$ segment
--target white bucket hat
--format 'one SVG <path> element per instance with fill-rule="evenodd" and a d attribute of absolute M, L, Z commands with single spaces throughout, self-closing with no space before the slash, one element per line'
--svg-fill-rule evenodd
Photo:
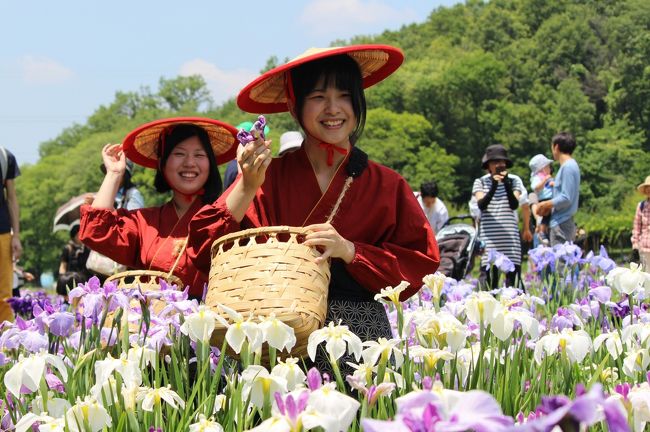
<path fill-rule="evenodd" d="M 553 161 L 542 154 L 538 154 L 531 158 L 529 165 L 532 173 L 535 174 L 542 170 L 545 167 L 553 163 Z"/>
<path fill-rule="evenodd" d="M 278 156 L 280 156 L 286 152 L 300 147 L 303 141 L 303 137 L 301 133 L 297 131 L 289 131 L 282 134 L 280 140 L 280 146 Z"/>

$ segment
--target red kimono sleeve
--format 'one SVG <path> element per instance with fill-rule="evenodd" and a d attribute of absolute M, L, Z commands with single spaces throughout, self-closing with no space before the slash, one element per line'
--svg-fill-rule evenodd
<path fill-rule="evenodd" d="M 432 230 L 411 190 L 406 182 L 402 181 L 396 191 L 398 197 L 393 197 L 397 210 L 395 214 L 396 220 L 390 222 L 386 229 L 383 241 L 373 245 L 355 241 L 355 256 L 353 261 L 346 266 L 352 277 L 369 290 L 377 293 L 384 287 L 397 285 L 402 281 L 407 281 L 410 285 L 400 296 L 400 300 L 405 300 L 417 292 L 423 285 L 422 281 L 423 277 L 436 271 L 439 265 L 440 260 L 438 247 Z"/>
<path fill-rule="evenodd" d="M 88 247 L 126 266 L 137 268 L 141 265 L 138 253 L 140 249 L 140 242 L 138 222 L 134 214 L 124 209 L 113 210 L 93 208 L 89 205 L 83 205 L 80 210 L 81 214 L 79 236 L 80 240 Z"/>
<path fill-rule="evenodd" d="M 226 234 L 240 230 L 240 224 L 235 219 L 225 203 L 225 197 L 222 197 L 213 204 L 209 204 L 204 206 L 194 215 L 189 224 L 189 233 L 187 247 L 187 253 L 190 259 L 198 270 L 208 276 L 211 263 L 211 247 L 214 240 Z"/>

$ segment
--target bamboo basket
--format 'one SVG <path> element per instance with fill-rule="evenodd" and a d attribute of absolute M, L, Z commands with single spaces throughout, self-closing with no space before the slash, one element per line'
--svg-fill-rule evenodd
<path fill-rule="evenodd" d="M 316 249 L 302 244 L 305 233 L 304 227 L 273 226 L 245 230 L 223 236 L 213 243 L 211 251 L 211 266 L 205 303 L 222 316 L 223 312 L 216 307 L 220 303 L 240 313 L 247 319 L 250 314 L 266 317 L 273 313 L 277 318 L 293 328 L 297 341 L 290 355 L 299 356 L 306 354 L 309 334 L 323 326 L 327 310 L 327 300 L 330 275 L 329 263 L 316 264 L 313 260 L 321 254 Z M 218 324 L 212 338 L 212 345 L 221 346 L 226 329 Z"/>
<path fill-rule="evenodd" d="M 170 272 L 166 272 L 151 270 L 132 270 L 118 273 L 107 278 L 105 282 L 117 282 L 117 289 L 136 289 L 139 287 L 143 292 L 150 291 L 160 290 L 160 279 L 164 280 L 170 285 L 174 284 L 179 287 L 183 288 L 183 282 L 177 277 Z M 167 304 L 162 300 L 154 299 L 149 306 L 149 309 L 152 314 L 159 314 Z M 112 327 L 114 313 L 108 313 L 105 322 L 105 327 Z M 131 306 L 138 306 L 137 300 L 131 300 Z M 133 325 L 129 330 L 134 331 L 139 330 Z"/>

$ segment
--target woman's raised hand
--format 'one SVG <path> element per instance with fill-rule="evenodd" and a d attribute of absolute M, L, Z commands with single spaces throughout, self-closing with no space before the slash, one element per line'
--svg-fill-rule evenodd
<path fill-rule="evenodd" d="M 107 173 L 112 173 L 116 174 L 123 175 L 126 170 L 126 157 L 124 153 L 122 148 L 122 144 L 106 144 L 102 150 L 102 157 L 105 168 Z"/>
<path fill-rule="evenodd" d="M 237 161 L 242 173 L 242 179 L 243 185 L 246 190 L 257 190 L 264 182 L 266 170 L 272 159 L 271 148 L 270 150 L 271 140 L 265 140 L 259 136 L 255 141 L 251 141 L 244 146 L 239 146 L 237 157 Z"/>
<path fill-rule="evenodd" d="M 319 247 L 323 252 L 321 256 L 316 258 L 315 263 L 320 264 L 329 258 L 340 258 L 347 263 L 353 262 L 355 254 L 355 248 L 354 243 L 343 238 L 332 225 L 328 223 L 316 224 L 305 227 L 306 230 L 311 231 L 306 235 L 304 245 Z"/>

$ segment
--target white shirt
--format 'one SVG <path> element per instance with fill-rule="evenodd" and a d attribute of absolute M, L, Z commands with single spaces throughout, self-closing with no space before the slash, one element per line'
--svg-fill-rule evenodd
<path fill-rule="evenodd" d="M 440 198 L 437 198 L 433 206 L 430 207 L 426 207 L 423 202 L 419 192 L 415 192 L 416 197 L 422 209 L 434 232 L 434 234 L 438 232 L 449 218 L 448 211 L 445 205 Z"/>

